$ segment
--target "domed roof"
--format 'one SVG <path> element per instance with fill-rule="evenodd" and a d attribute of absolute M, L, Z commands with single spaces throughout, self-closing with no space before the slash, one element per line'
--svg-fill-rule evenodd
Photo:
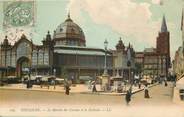
<path fill-rule="evenodd" d="M 63 39 L 61 38 L 67 39 L 71 39 L 69 38 L 74 39 L 79 39 L 83 41 L 85 41 L 85 36 L 81 28 L 75 23 L 73 21 L 70 17 L 70 14 L 69 14 L 67 19 L 66 19 L 64 23 L 60 24 L 54 32 L 54 36 L 53 34 L 54 39 Z"/>

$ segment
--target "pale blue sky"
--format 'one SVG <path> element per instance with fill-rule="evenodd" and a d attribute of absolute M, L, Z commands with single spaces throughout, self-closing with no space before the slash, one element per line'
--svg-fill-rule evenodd
<path fill-rule="evenodd" d="M 64 22 L 67 16 L 68 10 L 69 9 L 71 13 L 71 17 L 83 30 L 85 34 L 86 38 L 86 46 L 98 47 L 103 48 L 103 43 L 106 38 L 109 43 L 109 49 L 114 49 L 121 35 L 122 38 L 126 46 L 130 42 L 137 51 L 143 51 L 144 48 L 156 46 L 156 38 L 160 29 L 163 14 L 165 14 L 167 22 L 168 28 L 170 32 L 171 52 L 172 57 L 175 51 L 181 44 L 181 33 L 180 28 L 181 20 L 182 0 L 163 0 L 164 3 L 161 7 L 158 3 L 159 0 L 97 0 L 38 0 L 36 2 L 36 24 L 34 28 L 35 33 L 34 34 L 33 41 L 38 44 L 41 44 L 41 41 L 45 36 L 48 30 L 52 33 L 60 23 Z M 2 27 L 3 17 L 2 6 L 2 2 L 0 2 L 0 31 L 1 35 L 3 34 Z"/>

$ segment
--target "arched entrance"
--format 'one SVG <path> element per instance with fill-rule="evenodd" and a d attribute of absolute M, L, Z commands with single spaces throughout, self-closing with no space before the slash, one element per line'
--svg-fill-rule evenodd
<path fill-rule="evenodd" d="M 17 64 L 16 68 L 17 76 L 22 78 L 24 76 L 28 74 L 30 66 L 30 62 L 29 58 L 25 57 L 22 57 L 17 60 Z"/>

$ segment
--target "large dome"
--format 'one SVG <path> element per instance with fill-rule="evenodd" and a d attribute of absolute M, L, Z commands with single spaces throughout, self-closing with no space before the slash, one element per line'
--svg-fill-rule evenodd
<path fill-rule="evenodd" d="M 68 45 L 81 46 L 85 46 L 85 36 L 81 28 L 75 23 L 73 21 L 70 17 L 70 15 L 68 15 L 68 17 L 65 21 L 64 23 L 60 24 L 54 32 L 54 33 L 53 37 L 56 43 L 56 45 Z"/>

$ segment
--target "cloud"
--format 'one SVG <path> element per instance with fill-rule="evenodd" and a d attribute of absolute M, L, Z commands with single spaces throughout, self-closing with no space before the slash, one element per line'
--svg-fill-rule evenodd
<path fill-rule="evenodd" d="M 152 0 L 152 3 L 155 4 L 160 4 L 161 2 L 161 0 Z"/>
<path fill-rule="evenodd" d="M 134 37 L 135 40 L 131 40 L 131 42 L 138 41 L 139 43 L 142 42 L 146 43 L 152 46 L 155 46 L 155 39 L 157 35 L 158 31 L 160 27 L 158 27 L 160 23 L 161 22 L 155 22 L 151 21 L 151 18 L 152 14 L 149 8 L 151 4 L 145 3 L 137 3 L 133 2 L 130 0 L 93 0 L 94 1 L 88 0 L 70 0 L 68 7 L 73 16 L 79 18 L 80 14 L 84 11 L 88 13 L 92 20 L 97 24 L 101 24 L 109 26 L 112 30 L 117 32 L 123 35 Z"/>

